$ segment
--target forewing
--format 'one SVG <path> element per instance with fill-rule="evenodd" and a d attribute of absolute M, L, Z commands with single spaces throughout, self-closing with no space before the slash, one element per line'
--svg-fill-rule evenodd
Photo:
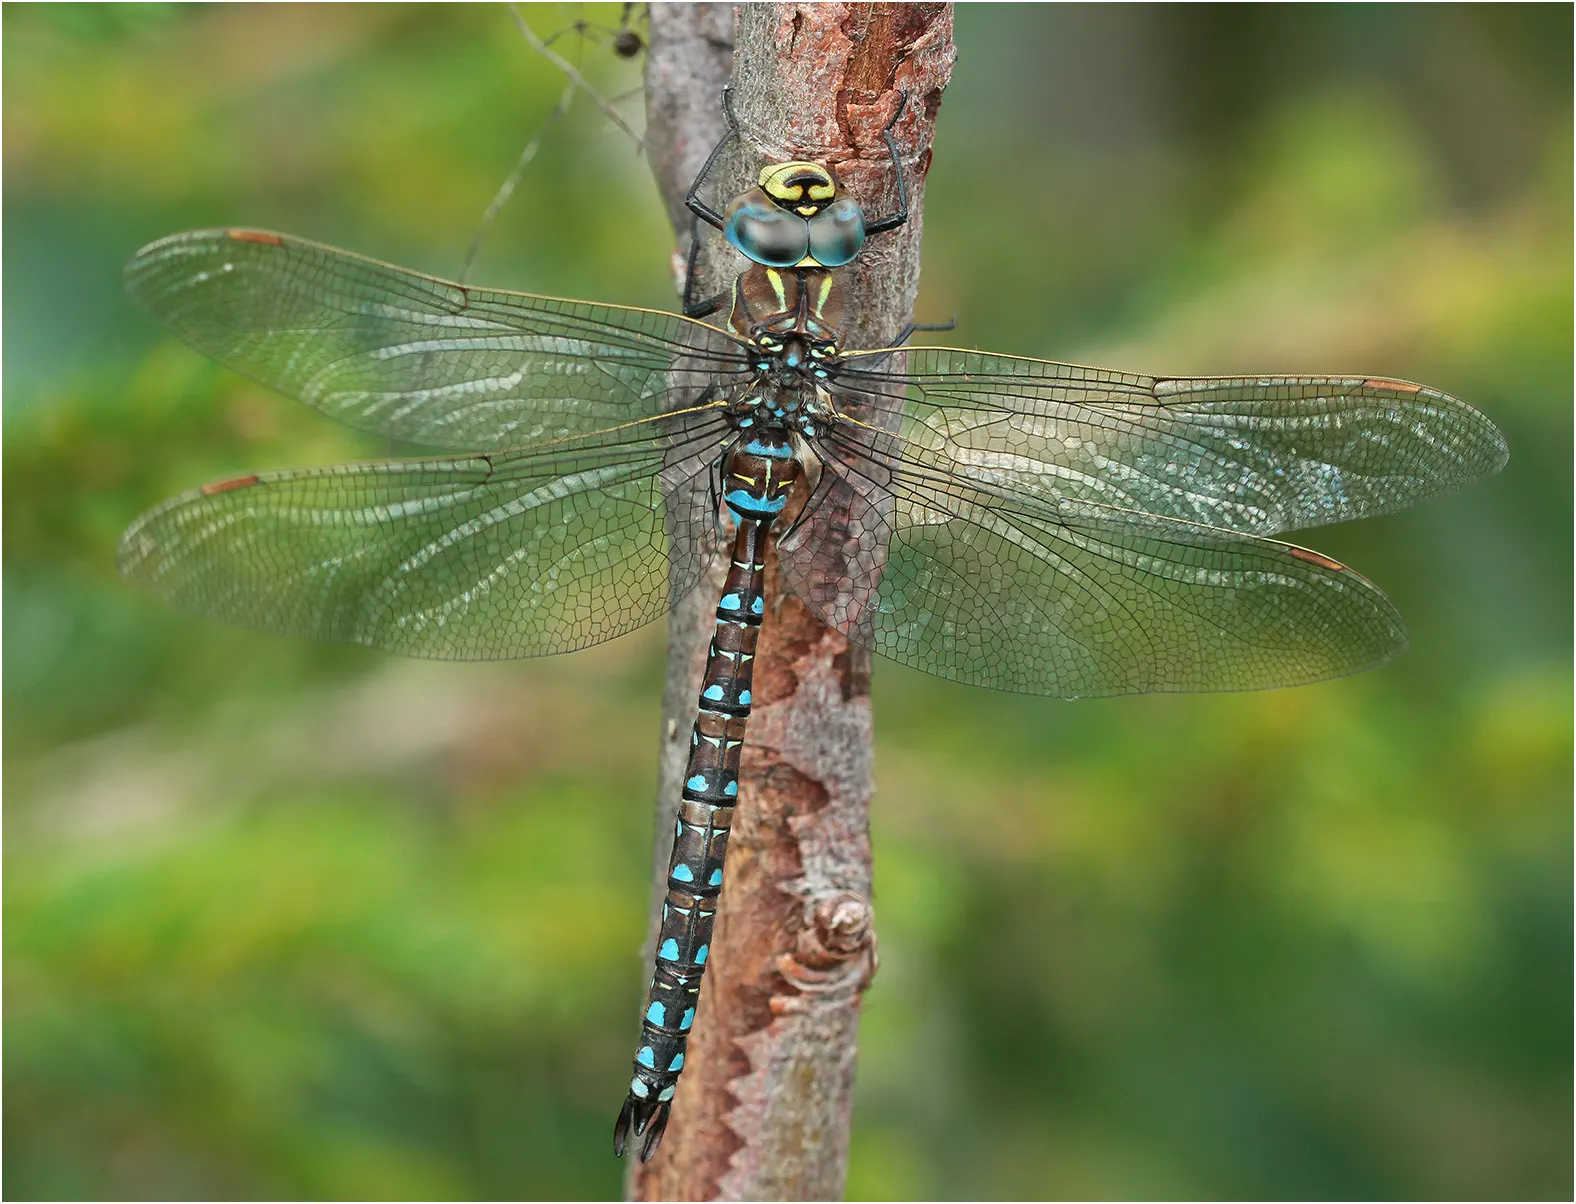
<path fill-rule="evenodd" d="M 1073 499 L 1261 536 L 1390 512 L 1496 471 L 1507 458 L 1503 436 L 1482 414 L 1462 401 L 1423 386 L 1385 379 L 1349 377 L 1154 378 L 1068 364 L 941 348 L 919 348 L 902 353 L 907 359 L 852 356 L 838 383 L 852 394 L 902 384 L 907 395 L 902 433 L 907 442 L 944 458 L 962 477 L 987 482 L 1004 494 L 1054 506 Z"/>
<path fill-rule="evenodd" d="M 1291 545 L 1076 498 L 1050 503 L 963 481 L 917 462 L 897 464 L 878 447 L 885 435 L 823 444 L 828 469 L 850 479 L 856 519 L 841 525 L 853 533 L 870 526 L 881 533 L 874 541 L 849 539 L 845 560 L 859 561 L 865 543 L 886 541 L 884 559 L 862 584 L 858 572 L 839 584 L 802 573 L 802 594 L 824 620 L 890 658 L 943 677 L 1010 691 L 1070 698 L 1138 692 L 1243 690 L 1304 684 L 1380 665 L 1405 648 L 1405 627 L 1390 601 L 1365 578 L 1325 557 Z"/>
<path fill-rule="evenodd" d="M 474 660 L 534 656 L 574 650 L 632 630 L 665 612 L 671 588 L 695 581 L 709 536 L 703 514 L 669 512 L 665 493 L 688 495 L 689 478 L 714 456 L 721 421 L 714 411 L 660 422 L 664 435 L 639 439 L 623 432 L 570 441 L 545 451 L 376 463 L 249 475 L 211 485 L 170 500 L 137 520 L 122 537 L 118 558 L 122 573 L 180 608 L 223 622 L 313 639 L 355 643 L 413 656 Z"/>
<path fill-rule="evenodd" d="M 672 314 L 458 285 L 308 241 L 256 230 L 204 230 L 174 235 L 146 246 L 128 263 L 124 276 L 129 293 L 190 346 L 234 370 L 351 426 L 402 441 L 461 451 L 492 451 L 564 439 L 691 405 L 710 385 L 730 381 L 743 365 L 733 341 L 718 329 Z"/>

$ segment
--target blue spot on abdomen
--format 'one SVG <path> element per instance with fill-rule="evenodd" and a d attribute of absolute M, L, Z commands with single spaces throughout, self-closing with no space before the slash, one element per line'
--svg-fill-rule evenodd
<path fill-rule="evenodd" d="M 734 490 L 725 495 L 724 500 L 737 513 L 753 515 L 763 514 L 774 515 L 781 511 L 786 505 L 787 497 L 772 499 L 760 498 L 742 490 Z"/>
<path fill-rule="evenodd" d="M 792 455 L 792 448 L 786 443 L 769 443 L 759 439 L 753 439 L 743 448 L 746 453 L 773 459 L 789 459 Z"/>

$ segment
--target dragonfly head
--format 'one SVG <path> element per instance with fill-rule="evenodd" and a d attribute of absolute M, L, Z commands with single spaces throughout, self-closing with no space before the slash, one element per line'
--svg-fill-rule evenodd
<path fill-rule="evenodd" d="M 751 261 L 770 267 L 836 268 L 846 265 L 858 255 L 865 242 L 865 219 L 860 205 L 846 196 L 839 197 L 836 177 L 828 167 L 803 160 L 768 165 L 761 170 L 757 186 L 734 200 L 725 214 L 724 236 Z"/>

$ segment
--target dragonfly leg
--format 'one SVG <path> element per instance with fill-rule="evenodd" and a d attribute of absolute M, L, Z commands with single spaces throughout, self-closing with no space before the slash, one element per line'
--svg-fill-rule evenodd
<path fill-rule="evenodd" d="M 708 473 L 708 503 L 719 541 L 725 538 L 729 531 L 722 512 L 721 499 L 722 468 L 724 455 L 720 455 L 711 462 Z"/>
<path fill-rule="evenodd" d="M 955 329 L 957 322 L 955 317 L 946 323 L 932 324 L 909 323 L 889 345 L 885 351 L 866 359 L 861 358 L 861 368 L 873 368 L 881 364 L 890 357 L 893 352 L 903 347 L 915 332 L 949 331 Z"/>
<path fill-rule="evenodd" d="M 893 349 L 902 347 L 912 335 L 918 332 L 941 332 L 955 330 L 958 321 L 955 317 L 944 323 L 932 324 L 925 324 L 910 322 L 903 330 L 889 345 Z"/>
<path fill-rule="evenodd" d="M 710 153 L 685 196 L 685 205 L 698 217 L 721 231 L 724 225 L 723 215 L 701 200 L 699 194 L 702 185 L 726 145 L 738 132 L 731 106 L 731 86 L 725 86 L 722 93 L 722 103 L 728 122 L 728 128 Z"/>
<path fill-rule="evenodd" d="M 814 464 L 806 464 L 806 476 L 812 476 L 809 493 L 799 511 L 777 538 L 777 548 L 784 550 L 793 550 L 795 534 L 803 530 L 805 521 L 813 512 L 827 491 L 825 487 L 830 485 L 833 474 L 822 471 L 818 456 Z"/>
<path fill-rule="evenodd" d="M 865 235 L 869 236 L 897 228 L 905 224 L 909 216 L 909 195 L 899 152 L 892 130 L 906 108 L 909 93 L 905 90 L 899 93 L 899 102 L 894 113 L 882 131 L 882 137 L 888 149 L 895 174 L 898 193 L 898 207 L 895 213 L 866 224 Z"/>
<path fill-rule="evenodd" d="M 724 291 L 707 300 L 696 300 L 694 296 L 700 245 L 699 217 L 692 214 L 691 238 L 687 258 L 685 280 L 683 292 L 683 312 L 687 317 L 696 318 L 704 317 L 721 309 L 728 299 L 729 293 Z"/>

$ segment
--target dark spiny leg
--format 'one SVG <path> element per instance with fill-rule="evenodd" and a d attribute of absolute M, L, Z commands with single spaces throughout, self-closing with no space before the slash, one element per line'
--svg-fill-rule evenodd
<path fill-rule="evenodd" d="M 888 148 L 895 173 L 898 191 L 898 211 L 888 216 L 866 224 L 865 231 L 866 237 L 900 227 L 909 219 L 909 201 L 907 188 L 897 144 L 891 131 L 905 110 L 908 96 L 905 90 L 900 95 L 899 104 L 894 114 L 882 131 L 882 137 Z"/>
<path fill-rule="evenodd" d="M 914 333 L 922 331 L 948 331 L 956 328 L 956 317 L 946 323 L 940 324 L 926 324 L 910 323 L 886 349 L 867 358 L 859 356 L 858 369 L 864 371 L 876 368 L 889 358 L 895 351 L 900 349 Z"/>
<path fill-rule="evenodd" d="M 686 206 L 697 216 L 719 230 L 725 225 L 722 214 L 700 200 L 699 192 L 705 179 L 710 172 L 725 146 L 737 133 L 737 126 L 732 113 L 730 99 L 731 87 L 724 87 L 722 95 L 722 104 L 728 120 L 728 128 L 709 155 L 687 193 L 685 199 Z"/>
<path fill-rule="evenodd" d="M 621 1155 L 633 1140 L 643 1162 L 653 1154 L 665 1128 L 696 1010 L 701 981 L 709 952 L 717 896 L 721 889 L 728 836 L 738 792 L 739 759 L 750 709 L 754 652 L 764 607 L 763 574 L 766 522 L 740 520 L 711 644 L 678 816 L 656 958 L 630 1089 L 615 1128 L 614 1152 Z"/>
<path fill-rule="evenodd" d="M 725 455 L 720 453 L 710 464 L 708 470 L 708 501 L 709 511 L 713 517 L 714 529 L 720 541 L 726 534 L 727 525 L 722 512 L 721 501 L 722 478 Z"/>
<path fill-rule="evenodd" d="M 939 332 L 950 331 L 956 328 L 957 320 L 956 317 L 945 323 L 929 324 L 909 323 L 899 335 L 888 346 L 894 349 L 902 347 L 915 332 Z"/>
<path fill-rule="evenodd" d="M 802 506 L 787 527 L 782 530 L 777 537 L 777 545 L 780 550 L 792 550 L 794 546 L 795 536 L 804 529 L 804 524 L 825 496 L 826 488 L 830 486 L 834 474 L 825 471 L 824 467 L 816 471 L 807 496 Z M 814 450 L 814 444 L 812 440 L 810 449 Z"/>
<path fill-rule="evenodd" d="M 726 290 L 707 300 L 697 301 L 694 295 L 700 244 L 699 218 L 692 214 L 691 242 L 688 253 L 682 303 L 684 316 L 694 318 L 704 317 L 721 309 L 730 297 Z"/>
<path fill-rule="evenodd" d="M 709 315 L 724 305 L 728 296 L 725 291 L 707 300 L 696 300 L 694 291 L 700 243 L 698 219 L 720 230 L 724 227 L 723 215 L 700 199 L 699 194 L 704 182 L 727 143 L 737 134 L 737 126 L 730 104 L 731 87 L 724 87 L 722 95 L 722 103 L 729 127 L 712 150 L 686 194 L 685 201 L 693 216 L 683 295 L 683 312 L 687 317 L 697 318 Z"/>

